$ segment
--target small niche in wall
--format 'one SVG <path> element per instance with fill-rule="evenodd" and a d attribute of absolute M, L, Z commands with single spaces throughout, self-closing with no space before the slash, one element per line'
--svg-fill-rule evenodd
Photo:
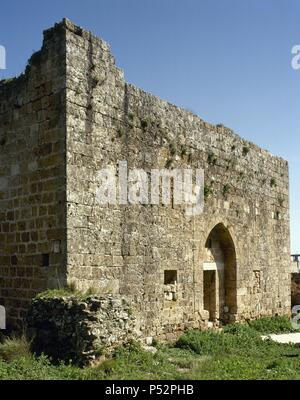
<path fill-rule="evenodd" d="M 279 220 L 281 218 L 280 213 L 279 211 L 272 211 L 272 218 L 276 220 Z"/>
<path fill-rule="evenodd" d="M 48 267 L 49 265 L 49 254 L 42 254 L 42 266 L 44 267 Z"/>
<path fill-rule="evenodd" d="M 165 270 L 164 273 L 164 283 L 165 285 L 176 284 L 177 282 L 177 270 Z"/>
<path fill-rule="evenodd" d="M 261 271 L 259 270 L 255 270 L 254 269 L 253 274 L 254 281 L 252 293 L 260 293 L 261 291 Z"/>
<path fill-rule="evenodd" d="M 52 243 L 52 252 L 56 254 L 62 253 L 61 252 L 61 241 L 59 240 L 54 240 Z"/>
<path fill-rule="evenodd" d="M 165 270 L 164 273 L 164 299 L 167 301 L 176 301 L 177 299 L 177 270 Z"/>
<path fill-rule="evenodd" d="M 18 263 L 18 259 L 16 255 L 12 255 L 11 258 L 11 264 L 12 266 L 16 266 Z"/>

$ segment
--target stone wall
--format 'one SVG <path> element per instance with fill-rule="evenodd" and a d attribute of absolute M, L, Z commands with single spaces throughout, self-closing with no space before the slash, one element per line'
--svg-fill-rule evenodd
<path fill-rule="evenodd" d="M 114 296 L 99 297 L 95 296 L 82 296 L 74 294 L 58 295 L 53 294 L 49 295 L 46 293 L 34 299 L 28 313 L 27 320 L 27 334 L 30 340 L 33 352 L 37 354 L 43 353 L 51 357 L 53 361 L 61 360 L 82 366 L 87 365 L 101 356 L 108 354 L 119 345 L 133 339 L 139 339 L 139 333 L 135 328 L 135 319 L 131 312 L 131 308 L 125 299 Z"/>
<path fill-rule="evenodd" d="M 238 320 L 266 315 L 290 313 L 290 309 L 288 165 L 286 161 L 242 139 L 228 128 L 208 124 L 195 115 L 157 98 L 125 82 L 121 71 L 117 68 L 106 44 L 86 31 L 79 30 L 72 23 L 67 23 L 67 174 L 68 279 L 83 289 L 94 287 L 102 293 L 119 293 L 133 300 L 141 328 L 145 335 L 170 337 L 175 331 L 205 323 L 208 314 L 203 310 L 203 265 L 206 255 L 205 243 L 215 225 L 221 224 L 231 237 L 235 250 L 235 303 L 229 311 L 231 320 Z M 205 170 L 206 200 L 204 213 L 192 219 L 187 219 L 181 206 L 121 205 L 105 207 L 98 205 L 96 199 L 96 173 L 99 169 L 117 165 L 119 160 L 126 160 L 129 168 L 201 168 Z M 176 300 L 169 300 L 164 280 L 165 270 L 177 270 Z"/>
<path fill-rule="evenodd" d="M 65 19 L 61 24 L 46 32 L 41 67 L 26 75 L 24 93 L 19 86 L 9 86 L 14 98 L 22 94 L 29 96 L 36 90 L 40 97 L 34 108 L 28 97 L 28 114 L 15 121 L 14 100 L 5 100 L 0 123 L 9 138 L 18 134 L 22 144 L 28 140 L 25 129 L 37 125 L 36 137 L 45 148 L 37 157 L 34 151 L 36 145 L 29 147 L 24 159 L 38 162 L 40 173 L 37 188 L 41 196 L 50 191 L 50 200 L 40 196 L 37 209 L 19 217 L 19 202 L 31 189 L 26 163 L 19 169 L 25 176 L 18 192 L 11 193 L 15 183 L 6 165 L 15 164 L 23 152 L 12 145 L 1 152 L 1 166 L 5 165 L 1 180 L 1 209 L 5 222 L 1 223 L 1 266 L 2 270 L 1 297 L 7 303 L 22 299 L 21 282 L 11 276 L 15 269 L 11 264 L 11 255 L 25 255 L 24 268 L 28 268 L 25 285 L 59 285 L 59 281 L 74 282 L 80 290 L 92 288 L 102 294 L 121 295 L 134 304 L 133 311 L 143 335 L 168 338 L 186 328 L 207 325 L 211 317 L 203 304 L 203 288 L 204 266 L 208 263 L 209 237 L 222 254 L 224 268 L 221 277 L 217 259 L 210 263 L 224 286 L 217 291 L 220 295 L 214 323 L 254 318 L 263 315 L 290 313 L 290 289 L 288 167 L 287 162 L 244 140 L 227 127 L 208 124 L 192 113 L 168 103 L 125 82 L 122 71 L 117 67 L 106 43 Z M 102 206 L 97 203 L 97 171 L 124 160 L 128 161 L 128 168 L 142 168 L 147 171 L 156 168 L 203 168 L 205 173 L 205 205 L 203 214 L 187 219 L 182 205 L 119 205 Z M 11 234 L 10 230 L 19 219 L 26 222 L 24 233 L 39 232 L 36 240 L 19 232 Z M 50 254 L 49 269 L 40 267 L 41 254 Z M 52 240 L 60 240 L 60 254 L 51 254 Z M 51 89 L 35 87 L 33 82 L 40 79 L 49 83 Z M 53 99 L 52 107 L 48 102 L 38 107 L 44 96 Z M 34 278 L 42 273 L 55 279 Z M 26 299 L 36 290 L 26 288 Z M 48 161 L 48 151 L 58 155 Z M 59 279 L 49 272 L 59 269 Z M 48 223 L 50 215 L 54 219 L 49 230 Z M 38 117 L 45 123 L 40 126 Z M 172 282 L 167 276 L 175 276 Z"/>
<path fill-rule="evenodd" d="M 6 307 L 9 325 L 14 325 L 23 318 L 33 296 L 38 292 L 59 283 L 65 285 L 65 255 L 66 251 L 65 232 L 66 171 L 65 160 L 65 48 L 65 30 L 61 25 L 45 33 L 42 49 L 30 58 L 25 73 L 18 78 L 0 82 L 0 303 Z"/>

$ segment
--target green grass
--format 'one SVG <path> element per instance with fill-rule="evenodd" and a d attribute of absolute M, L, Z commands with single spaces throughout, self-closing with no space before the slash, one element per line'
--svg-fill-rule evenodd
<path fill-rule="evenodd" d="M 35 297 L 37 298 L 41 298 L 48 299 L 46 298 L 67 297 L 73 297 L 78 299 L 79 300 L 84 300 L 91 296 L 95 294 L 94 290 L 91 288 L 86 291 L 87 292 L 82 292 L 76 289 L 75 285 L 70 285 L 65 287 L 56 289 L 49 289 L 40 293 Z"/>
<path fill-rule="evenodd" d="M 9 362 L 15 359 L 15 358 L 26 357 L 30 356 L 30 345 L 25 336 L 18 338 L 13 337 L 9 338 L 9 337 L 3 339 L 2 343 L 0 345 L 0 359 Z"/>
<path fill-rule="evenodd" d="M 117 349 L 111 358 L 98 365 L 81 369 L 70 365 L 61 364 L 54 366 L 46 356 L 35 357 L 29 352 L 27 343 L 25 339 L 4 339 L 0 345 L 0 379 L 31 379 L 44 380 L 49 379 L 68 380 L 102 380 L 119 379 L 123 380 L 140 379 L 189 379 L 204 380 L 211 379 L 215 380 L 226 379 L 300 379 L 300 347 L 272 342 L 271 340 L 262 340 L 260 334 L 287 332 L 292 330 L 289 320 L 284 317 L 272 317 L 246 323 L 226 326 L 224 330 L 220 332 L 192 330 L 181 336 L 175 344 L 156 344 L 157 352 L 153 354 L 145 351 L 137 343 L 130 343 Z"/>
<path fill-rule="evenodd" d="M 255 330 L 263 334 L 270 334 L 272 333 L 277 334 L 282 333 L 293 332 L 297 331 L 296 329 L 292 328 L 290 320 L 290 318 L 286 316 L 281 316 L 283 317 L 272 317 L 268 318 L 266 317 L 251 321 L 248 322 L 248 325 Z"/>

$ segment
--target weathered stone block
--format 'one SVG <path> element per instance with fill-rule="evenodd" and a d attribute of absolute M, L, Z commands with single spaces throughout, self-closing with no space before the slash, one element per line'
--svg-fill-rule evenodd
<path fill-rule="evenodd" d="M 75 294 L 63 295 L 51 295 L 47 294 L 34 299 L 27 315 L 27 333 L 31 340 L 33 351 L 38 354 L 42 352 L 48 355 L 54 360 L 62 360 L 82 366 L 89 364 L 98 357 L 107 353 L 117 346 L 131 339 L 139 339 L 139 333 L 135 328 L 135 318 L 132 314 L 129 304 L 124 299 L 111 296 L 104 297 L 90 296 L 81 297 Z"/>

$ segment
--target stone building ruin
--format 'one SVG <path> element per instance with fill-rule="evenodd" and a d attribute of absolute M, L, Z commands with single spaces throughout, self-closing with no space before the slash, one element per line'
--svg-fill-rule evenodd
<path fill-rule="evenodd" d="M 122 296 L 131 302 L 139 329 L 145 336 L 168 337 L 187 328 L 212 325 L 270 315 L 290 313 L 290 264 L 288 163 L 242 138 L 222 125 L 211 125 L 192 113 L 168 103 L 125 82 L 122 71 L 118 68 L 105 42 L 66 19 L 45 31 L 42 49 L 31 57 L 25 72 L 19 77 L 0 84 L 0 304 L 5 306 L 9 324 L 17 324 L 22 321 L 33 297 L 47 288 L 62 287 L 73 282 L 79 290 L 93 289 L 102 295 Z M 146 170 L 153 168 L 203 168 L 205 173 L 205 199 L 204 212 L 192 218 L 186 218 L 182 205 L 100 205 L 95 202 L 96 170 L 117 164 L 119 160 L 126 160 L 129 166 Z"/>

